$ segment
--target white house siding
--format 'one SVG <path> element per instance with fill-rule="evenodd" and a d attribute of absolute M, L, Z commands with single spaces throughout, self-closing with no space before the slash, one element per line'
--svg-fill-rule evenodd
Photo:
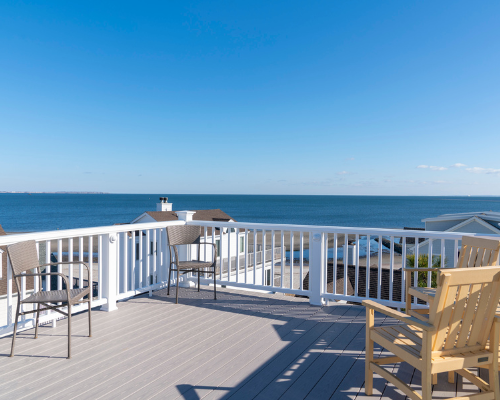
<path fill-rule="evenodd" d="M 425 222 L 425 230 L 428 231 L 446 231 L 452 228 L 460 223 L 464 221 L 464 219 L 458 219 L 456 220 L 432 221 L 429 221 Z"/>

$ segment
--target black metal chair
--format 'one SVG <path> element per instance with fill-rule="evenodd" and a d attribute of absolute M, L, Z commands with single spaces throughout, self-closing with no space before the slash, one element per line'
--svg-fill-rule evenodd
<path fill-rule="evenodd" d="M 54 310 L 68 317 L 68 359 L 71 358 L 71 309 L 72 305 L 88 302 L 89 324 L 89 338 L 91 335 L 91 302 L 92 298 L 90 280 L 90 271 L 88 265 L 81 261 L 61 262 L 39 265 L 35 240 L 15 243 L 7 247 L 7 252 L 9 257 L 17 292 L 18 299 L 10 357 L 13 357 L 19 315 L 23 315 L 32 313 L 36 313 L 35 336 L 37 339 L 39 318 L 40 311 Z M 39 272 L 45 267 L 61 264 L 83 264 L 87 269 L 87 278 L 88 286 L 83 288 L 70 289 L 69 281 L 66 275 L 58 272 Z M 39 278 L 39 290 L 24 299 L 21 299 L 21 279 L 25 277 Z M 64 281 L 66 288 L 62 290 L 56 290 L 42 291 L 42 276 L 60 276 Z M 30 311 L 19 312 L 22 304 L 37 304 L 37 308 Z M 63 307 L 67 307 L 67 313 L 59 309 Z M 28 273 L 30 269 L 35 269 L 36 273 Z M 46 308 L 40 309 L 41 304 Z M 84 299 L 85 295 L 89 298 Z"/>
<path fill-rule="evenodd" d="M 214 280 L 214 300 L 216 300 L 216 247 L 214 243 L 200 242 L 201 232 L 201 227 L 197 226 L 171 226 L 167 227 L 167 231 L 169 243 L 170 255 L 170 263 L 167 294 L 170 295 L 170 284 L 172 271 L 177 271 L 176 298 L 176 304 L 178 304 L 179 278 L 179 274 L 185 274 L 191 272 L 198 272 L 198 292 L 200 289 L 200 273 L 212 273 Z M 179 261 L 178 246 L 182 245 L 197 245 L 197 260 Z M 209 245 L 213 246 L 212 261 L 200 261 L 200 245 Z"/>

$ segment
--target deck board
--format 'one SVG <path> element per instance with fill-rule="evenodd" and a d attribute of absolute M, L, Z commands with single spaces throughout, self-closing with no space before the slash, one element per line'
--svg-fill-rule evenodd
<path fill-rule="evenodd" d="M 357 305 L 335 304 L 324 307 L 311 306 L 307 299 L 287 296 L 221 288 L 214 302 L 212 290 L 181 289 L 178 305 L 174 304 L 175 296 L 166 296 L 166 290 L 155 291 L 151 298 L 146 294 L 118 303 L 118 310 L 113 312 L 93 311 L 93 338 L 87 338 L 87 313 L 73 316 L 72 360 L 66 360 L 67 332 L 66 320 L 58 321 L 55 328 L 47 326 L 39 327 L 39 339 L 33 340 L 34 330 L 21 332 L 16 343 L 16 358 L 0 357 L 0 399 L 114 399 L 118 398 L 151 399 L 279 399 L 381 399 L 402 400 L 406 397 L 376 374 L 374 380 L 374 395 L 369 397 L 364 394 L 365 309 Z M 460 377 L 455 384 L 447 384 L 446 374 L 441 374 L 433 392 L 437 398 L 465 394 L 475 389 Z M 406 363 L 387 367 L 415 388 L 420 387 L 420 374 Z M 11 337 L 0 338 L 0 355 L 7 355 L 10 350 Z M 388 324 L 392 321 L 376 313 L 376 324 Z M 384 354 L 384 349 L 375 346 L 375 354 Z"/>

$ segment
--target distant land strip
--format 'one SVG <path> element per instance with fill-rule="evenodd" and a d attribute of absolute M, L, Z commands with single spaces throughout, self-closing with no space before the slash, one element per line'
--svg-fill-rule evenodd
<path fill-rule="evenodd" d="M 0 193 L 21 194 L 110 194 L 106 192 L 96 192 L 76 191 L 60 191 L 52 192 L 32 191 L 0 191 Z"/>

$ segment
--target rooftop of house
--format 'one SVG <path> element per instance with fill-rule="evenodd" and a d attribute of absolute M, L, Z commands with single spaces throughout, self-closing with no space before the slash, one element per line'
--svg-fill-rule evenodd
<path fill-rule="evenodd" d="M 422 222 L 446 221 L 461 220 L 466 220 L 470 218 L 476 217 L 480 218 L 484 220 L 485 219 L 495 221 L 500 221 L 500 212 L 486 211 L 479 211 L 475 212 L 458 213 L 448 214 L 443 214 L 439 216 L 430 218 L 422 219 Z"/>
<path fill-rule="evenodd" d="M 234 219 L 220 209 L 211 209 L 207 210 L 191 210 L 195 212 L 193 216 L 193 220 L 211 221 L 228 222 L 236 222 Z M 178 219 L 177 213 L 174 211 L 149 211 L 145 213 L 154 219 L 159 222 L 179 220 Z"/>

